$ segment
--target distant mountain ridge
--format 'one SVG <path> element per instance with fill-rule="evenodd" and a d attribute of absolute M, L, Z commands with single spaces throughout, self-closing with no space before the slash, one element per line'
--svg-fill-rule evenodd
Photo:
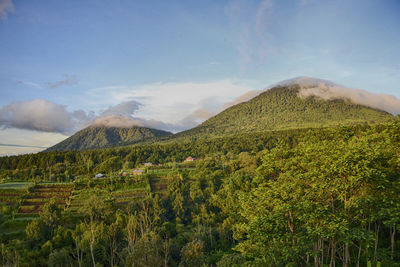
<path fill-rule="evenodd" d="M 166 139 L 194 139 L 207 137 L 220 137 L 226 135 L 242 134 L 242 133 L 304 128 L 328 127 L 342 125 L 346 125 L 368 123 L 381 123 L 393 120 L 394 116 L 384 111 L 358 104 L 353 103 L 347 99 L 337 99 L 327 100 L 314 96 L 300 97 L 299 92 L 304 87 L 296 83 L 296 80 L 288 80 L 283 86 L 278 85 L 261 93 L 248 101 L 240 103 L 228 108 L 216 115 L 210 118 L 197 127 L 181 132 Z M 306 86 L 314 86 L 309 79 Z"/>
<path fill-rule="evenodd" d="M 84 150 L 129 145 L 144 141 L 149 139 L 170 136 L 172 133 L 160 130 L 135 126 L 127 128 L 123 128 L 100 126 L 89 126 L 61 142 L 52 147 L 48 148 L 45 152 L 50 151 L 79 150 Z"/>

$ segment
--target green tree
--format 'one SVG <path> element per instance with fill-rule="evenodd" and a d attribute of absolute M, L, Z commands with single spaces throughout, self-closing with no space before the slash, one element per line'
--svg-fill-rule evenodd
<path fill-rule="evenodd" d="M 204 258 L 203 243 L 199 240 L 196 239 L 189 243 L 188 243 L 182 248 L 181 253 L 181 261 L 179 265 L 181 267 L 186 267 L 193 266 L 198 267 L 205 266 Z"/>

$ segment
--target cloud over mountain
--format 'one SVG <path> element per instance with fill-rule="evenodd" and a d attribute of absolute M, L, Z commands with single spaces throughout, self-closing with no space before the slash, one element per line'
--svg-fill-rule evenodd
<path fill-rule="evenodd" d="M 400 99 L 394 96 L 386 94 L 381 94 L 370 92 L 365 90 L 349 88 L 336 84 L 330 81 L 308 77 L 299 77 L 277 83 L 276 85 L 283 85 L 298 84 L 302 88 L 299 93 L 300 97 L 316 96 L 326 100 L 339 99 L 347 99 L 354 103 L 386 111 L 394 115 L 400 114 Z"/>
<path fill-rule="evenodd" d="M 146 87 L 139 91 L 125 90 L 120 93 L 128 100 L 109 107 L 105 110 L 101 110 L 96 113 L 82 110 L 68 110 L 66 106 L 42 99 L 37 99 L 29 101 L 14 102 L 0 108 L 0 128 L 13 128 L 58 133 L 69 135 L 90 125 L 99 125 L 124 128 L 135 126 L 139 126 L 177 132 L 194 127 L 225 109 L 231 106 L 247 101 L 260 94 L 264 90 L 245 90 L 250 88 L 225 82 L 206 84 L 165 84 L 155 85 L 151 88 Z M 355 103 L 387 111 L 393 114 L 400 114 L 400 99 L 390 95 L 382 94 L 377 94 L 362 90 L 346 88 L 328 81 L 306 77 L 299 77 L 275 84 L 269 88 L 279 85 L 285 86 L 298 83 L 301 87 L 299 93 L 300 97 L 316 96 L 325 99 L 345 98 Z M 205 97 L 214 88 L 221 89 L 220 95 Z M 197 93 L 195 98 L 184 93 L 189 86 Z M 170 98 L 168 94 L 172 92 L 178 96 L 182 95 L 181 98 Z M 241 96 L 240 91 L 249 91 Z M 132 98 L 141 99 L 140 103 Z M 105 98 L 110 97 L 105 94 Z"/>
<path fill-rule="evenodd" d="M 139 108 L 143 105 L 142 104 L 134 100 L 130 100 L 132 101 L 126 101 L 121 103 L 114 106 L 109 107 L 108 109 L 102 112 L 102 116 L 113 115 L 126 116 L 130 116 L 140 109 Z"/>
<path fill-rule="evenodd" d="M 105 116 L 100 116 L 96 118 L 92 121 L 90 125 L 99 126 L 113 127 L 120 128 L 127 128 L 135 126 L 144 127 L 163 130 L 176 132 L 186 129 L 183 125 L 177 124 L 166 123 L 161 121 L 150 119 L 145 119 L 131 116 L 111 115 Z"/>

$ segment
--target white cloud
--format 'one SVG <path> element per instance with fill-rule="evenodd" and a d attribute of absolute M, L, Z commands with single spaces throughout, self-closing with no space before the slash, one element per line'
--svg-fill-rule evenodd
<path fill-rule="evenodd" d="M 12 2 L 12 0 L 0 0 L 0 19 L 3 20 L 7 20 L 8 16 L 8 13 L 13 12 L 14 12 L 14 6 Z"/>
<path fill-rule="evenodd" d="M 143 105 L 136 111 L 135 116 L 144 119 L 157 121 L 161 121 L 168 125 L 181 125 L 177 128 L 186 128 L 191 127 L 207 118 L 200 110 L 207 110 L 210 116 L 221 109 L 225 103 L 233 101 L 236 98 L 246 92 L 253 90 L 249 81 L 235 81 L 227 79 L 218 81 L 199 83 L 194 82 L 172 83 L 157 83 L 141 85 L 131 87 L 123 86 L 118 86 L 98 88 L 90 90 L 86 99 L 89 99 L 91 108 L 95 109 L 95 106 L 113 105 L 117 105 L 120 103 L 134 100 L 139 102 Z M 195 118 L 189 124 L 188 117 Z"/>
<path fill-rule="evenodd" d="M 26 135 L 11 134 L 8 139 L 2 138 L 2 144 L 13 144 L 29 146 L 49 147 L 65 138 L 69 135 L 91 124 L 121 127 L 141 126 L 175 132 L 181 131 L 195 126 L 229 106 L 235 104 L 240 100 L 248 100 L 248 97 L 239 97 L 245 93 L 253 90 L 252 81 L 237 81 L 226 79 L 224 80 L 201 83 L 192 82 L 176 83 L 157 83 L 141 85 L 133 87 L 123 86 L 115 86 L 92 89 L 83 96 L 85 103 L 81 103 L 88 109 L 93 109 L 97 112 L 86 112 L 82 110 L 69 111 L 65 105 L 61 105 L 42 99 L 38 99 L 30 101 L 15 102 L 0 108 L 0 126 L 7 129 L 1 133 L 12 133 L 16 131 L 23 131 L 31 133 Z M 13 154 L 23 152 L 29 153 L 41 150 L 40 148 L 26 147 L 6 147 L 2 146 L 0 150 L 9 152 L 2 154 Z M 25 138 L 33 142 L 24 142 Z M 46 133 L 50 137 L 43 138 Z M 41 141 L 50 140 L 45 144 Z M 34 136 L 40 139 L 35 140 Z"/>
<path fill-rule="evenodd" d="M 36 99 L 31 101 L 15 102 L 1 108 L 0 111 L 0 126 L 7 128 L 13 128 L 33 130 L 47 132 L 70 133 L 74 132 L 89 120 L 89 118 L 84 111 L 80 110 L 72 112 L 67 111 L 66 106 L 57 104 L 43 99 Z"/>
<path fill-rule="evenodd" d="M 265 62 L 266 58 L 269 54 L 278 50 L 279 49 L 272 44 L 272 36 L 271 25 L 273 21 L 274 0 L 262 0 L 254 9 L 248 2 L 241 0 L 234 0 L 225 7 L 225 12 L 229 19 L 234 32 L 237 45 L 237 49 L 239 56 L 239 63 L 242 69 L 246 70 L 251 67 L 258 66 Z"/>
<path fill-rule="evenodd" d="M 114 127 L 123 128 L 127 128 L 135 126 L 144 127 L 162 130 L 175 132 L 180 131 L 184 129 L 181 124 L 170 124 L 155 120 L 151 119 L 147 119 L 139 118 L 131 116 L 111 115 L 101 116 L 94 119 L 91 125 L 98 126 Z"/>
<path fill-rule="evenodd" d="M 316 96 L 327 100 L 345 98 L 356 104 L 359 104 L 386 111 L 394 115 L 400 114 L 400 99 L 394 96 L 385 94 L 378 94 L 369 92 L 364 90 L 341 87 L 336 85 L 328 86 L 321 84 L 320 85 L 311 87 L 307 87 L 302 89 L 299 94 L 301 97 Z"/>
<path fill-rule="evenodd" d="M 365 90 L 349 88 L 339 85 L 327 80 L 308 77 L 298 77 L 291 79 L 282 81 L 275 84 L 268 88 L 279 85 L 282 86 L 286 86 L 296 84 L 301 86 L 301 90 L 299 92 L 299 96 L 305 98 L 305 97 L 316 96 L 326 100 L 339 99 L 347 99 L 354 103 L 367 106 L 385 111 L 395 115 L 400 114 L 400 99 L 394 96 L 386 94 L 379 94 L 370 92 Z"/>
<path fill-rule="evenodd" d="M 50 89 L 54 89 L 63 86 L 70 85 L 74 85 L 78 83 L 78 78 L 74 75 L 64 74 L 62 80 L 60 80 L 53 82 L 48 82 L 47 85 Z"/>
<path fill-rule="evenodd" d="M 40 89 L 44 88 L 39 84 L 34 82 L 28 81 L 18 81 L 19 84 L 21 84 L 25 85 L 39 89 Z"/>
<path fill-rule="evenodd" d="M 102 112 L 102 116 L 111 115 L 127 116 L 131 116 L 133 114 L 140 108 L 141 104 L 138 102 L 134 100 L 130 100 L 132 101 L 126 101 L 121 103 L 114 106 L 109 107 L 108 109 Z"/>

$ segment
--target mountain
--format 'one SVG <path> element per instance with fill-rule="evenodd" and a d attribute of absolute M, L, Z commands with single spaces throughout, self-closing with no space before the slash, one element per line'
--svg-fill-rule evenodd
<path fill-rule="evenodd" d="M 273 85 L 262 91 L 254 92 L 240 99 L 251 99 L 232 106 L 205 121 L 197 127 L 175 134 L 159 130 L 141 127 L 121 128 L 98 126 L 91 126 L 77 133 L 45 151 L 64 150 L 80 150 L 121 146 L 136 144 L 147 144 L 163 142 L 178 142 L 229 136 L 234 135 L 267 131 L 275 131 L 304 128 L 332 127 L 342 125 L 371 124 L 387 122 L 393 120 L 394 116 L 382 110 L 371 100 L 375 95 L 366 91 L 346 88 L 329 81 L 307 77 L 299 77 L 283 81 Z M 383 101 L 374 101 L 379 104 Z"/>
<path fill-rule="evenodd" d="M 171 135 L 170 132 L 143 127 L 134 126 L 129 128 L 123 128 L 99 126 L 89 126 L 54 146 L 47 149 L 46 151 L 80 150 L 94 149 L 99 148 L 122 146 L 134 144 L 146 140 Z"/>
<path fill-rule="evenodd" d="M 284 81 L 273 86 L 273 87 L 262 92 L 257 96 L 246 102 L 240 103 L 226 109 L 215 116 L 210 118 L 197 127 L 181 132 L 173 136 L 168 137 L 169 140 L 206 138 L 254 132 L 300 128 L 328 127 L 342 125 L 347 125 L 369 123 L 369 124 L 386 122 L 394 119 L 394 116 L 384 111 L 378 109 L 355 103 L 349 98 L 344 97 L 340 95 L 336 96 L 334 93 L 337 88 L 342 88 L 328 81 L 304 77 L 300 77 L 293 79 Z M 340 89 L 342 93 L 345 89 Z M 327 96 L 323 95 L 324 91 Z"/>

